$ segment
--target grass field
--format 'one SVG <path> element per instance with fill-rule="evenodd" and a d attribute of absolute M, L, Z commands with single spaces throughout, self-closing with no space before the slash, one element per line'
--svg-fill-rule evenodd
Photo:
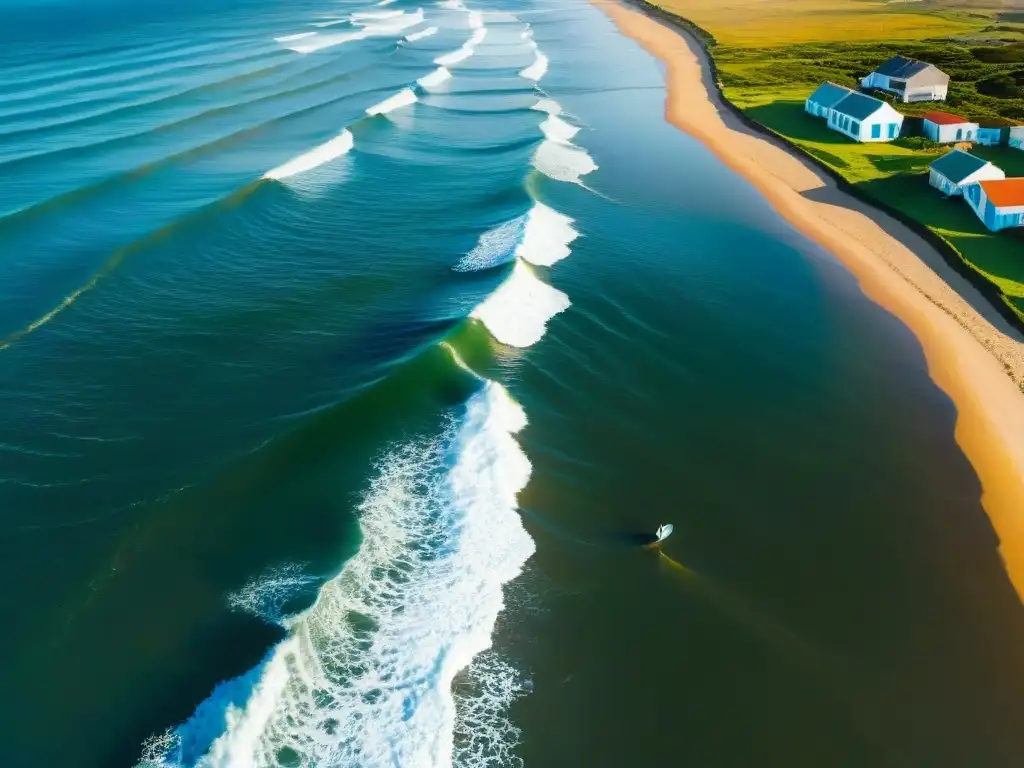
<path fill-rule="evenodd" d="M 970 264 L 1000 288 L 1009 304 L 1024 320 L 1024 233 L 990 233 L 962 200 L 945 198 L 928 184 L 928 165 L 950 148 L 912 139 L 902 139 L 892 143 L 860 144 L 826 128 L 824 120 L 806 114 L 801 93 L 799 99 L 783 97 L 777 101 L 746 105 L 746 112 L 759 122 L 796 143 L 809 154 L 838 171 L 863 192 L 913 217 L 950 242 Z M 1024 152 L 1003 147 L 978 147 L 971 151 L 1004 169 L 1008 176 L 1024 176 Z"/>
<path fill-rule="evenodd" d="M 660 0 L 659 5 L 709 30 L 720 44 L 742 46 L 778 46 L 803 42 L 841 40 L 848 42 L 883 40 L 914 40 L 976 32 L 988 24 L 988 18 L 948 7 L 922 14 L 920 2 L 889 3 L 866 0 Z"/>
<path fill-rule="evenodd" d="M 1013 77 L 1024 79 L 1024 0 L 925 0 L 921 2 L 883 3 L 870 0 L 659 0 L 660 6 L 699 25 L 715 38 L 713 52 L 725 96 L 755 120 L 788 139 L 822 163 L 828 165 L 864 193 L 914 218 L 953 245 L 969 265 L 999 288 L 1007 305 L 1024 321 L 1024 231 L 990 233 L 961 199 L 946 199 L 927 183 L 929 163 L 950 149 L 918 137 L 881 144 L 859 144 L 827 128 L 824 120 L 805 113 L 804 99 L 825 79 L 855 88 L 859 78 L 896 53 L 935 63 L 952 77 L 947 104 L 896 105 L 899 110 L 910 117 L 938 107 L 993 126 L 1024 122 L 1024 98 L 1015 97 Z M 975 153 L 995 162 L 1010 176 L 1024 176 L 1024 152 L 1003 148 L 976 148 Z"/>

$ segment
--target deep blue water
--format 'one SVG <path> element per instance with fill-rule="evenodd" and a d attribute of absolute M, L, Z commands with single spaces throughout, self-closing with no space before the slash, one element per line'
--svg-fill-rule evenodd
<path fill-rule="evenodd" d="M 750 187 L 664 121 L 661 69 L 586 3 L 550 2 L 426 5 L 341 2 L 91 3 L 0 3 L 0 575 L 5 580 L 0 765 L 428 766 L 587 765 L 1010 765 L 1021 760 L 1022 617 L 980 506 L 978 481 L 953 441 L 953 407 L 928 379 L 918 343 L 898 322 L 867 301 L 837 262 L 786 226 Z M 662 554 L 632 546 L 664 521 L 677 525 Z"/>

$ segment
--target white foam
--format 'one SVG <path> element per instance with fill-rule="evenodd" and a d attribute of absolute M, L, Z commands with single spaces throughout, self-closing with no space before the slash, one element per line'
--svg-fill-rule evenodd
<path fill-rule="evenodd" d="M 436 58 L 434 62 L 443 66 L 451 66 L 459 63 L 470 57 L 474 52 L 472 47 L 464 46 L 463 47 L 449 53 Z"/>
<path fill-rule="evenodd" d="M 324 28 L 344 24 L 351 23 L 351 18 L 347 17 L 339 18 L 329 19 L 324 21 L 311 23 L 313 27 Z"/>
<path fill-rule="evenodd" d="M 249 582 L 245 586 L 229 595 L 228 603 L 235 610 L 252 614 L 267 622 L 282 625 L 286 624 L 290 618 L 287 612 L 288 602 L 317 582 L 317 578 L 308 573 L 300 564 L 288 563 L 270 569 Z"/>
<path fill-rule="evenodd" d="M 550 266 L 570 255 L 571 251 L 568 245 L 580 235 L 572 225 L 574 220 L 539 202 L 536 202 L 527 215 L 521 241 L 515 251 L 516 256 L 532 264 L 540 266 Z"/>
<path fill-rule="evenodd" d="M 460 48 L 454 51 L 436 58 L 434 62 L 443 66 L 451 66 L 459 63 L 472 56 L 475 51 L 476 46 L 480 44 L 485 39 L 487 32 L 486 28 L 481 28 L 476 30 L 467 42 Z"/>
<path fill-rule="evenodd" d="M 377 6 L 381 7 L 389 5 L 397 1 L 395 0 L 379 0 L 381 1 L 377 3 Z"/>
<path fill-rule="evenodd" d="M 464 10 L 465 7 L 461 0 L 442 0 L 436 4 L 440 7 L 451 10 Z"/>
<path fill-rule="evenodd" d="M 418 79 L 416 83 L 425 88 L 433 88 L 443 83 L 452 77 L 451 72 L 442 65 L 427 75 Z"/>
<path fill-rule="evenodd" d="M 574 145 L 547 139 L 537 148 L 532 159 L 533 166 L 542 173 L 555 180 L 580 184 L 581 177 L 597 169 L 598 166 L 587 152 Z"/>
<path fill-rule="evenodd" d="M 389 113 L 399 108 L 413 104 L 417 101 L 417 96 L 411 88 L 406 88 L 396 94 L 381 102 L 366 109 L 366 114 L 370 116 Z"/>
<path fill-rule="evenodd" d="M 535 103 L 530 109 L 547 113 L 547 114 L 557 116 L 562 114 L 562 107 L 557 101 L 546 98 L 542 98 Z"/>
<path fill-rule="evenodd" d="M 530 347 L 542 338 L 549 320 L 570 306 L 570 301 L 565 294 L 538 279 L 526 264 L 517 260 L 510 275 L 501 286 L 472 312 L 471 316 L 481 321 L 497 341 L 515 347 Z"/>
<path fill-rule="evenodd" d="M 312 53 L 346 43 L 371 37 L 396 36 L 408 28 L 422 23 L 424 18 L 422 8 L 413 13 L 407 13 L 400 11 L 382 12 L 372 19 L 373 23 L 365 24 L 362 29 L 351 32 L 335 34 L 318 34 L 312 38 L 307 38 L 308 42 L 300 42 L 294 45 L 286 44 L 288 48 L 300 53 Z M 340 23 L 345 20 L 337 20 L 330 23 Z M 380 14 L 387 14 L 386 19 Z"/>
<path fill-rule="evenodd" d="M 352 22 L 361 22 L 365 20 L 373 21 L 400 17 L 404 15 L 404 12 L 399 10 L 393 10 L 389 11 L 379 11 L 357 12 L 351 15 Z"/>
<path fill-rule="evenodd" d="M 327 35 L 321 35 L 314 33 L 315 37 L 306 39 L 309 41 L 295 44 L 288 44 L 285 46 L 296 52 L 305 54 L 315 52 L 333 47 L 353 41 L 364 39 L 369 36 L 365 29 L 360 31 L 343 34 Z"/>
<path fill-rule="evenodd" d="M 540 80 L 548 70 L 548 58 L 538 49 L 536 51 L 534 63 L 520 71 L 519 75 L 525 78 L 536 82 Z"/>
<path fill-rule="evenodd" d="M 473 658 L 489 648 L 495 622 L 504 605 L 503 585 L 518 575 L 535 548 L 517 513 L 517 495 L 527 484 L 532 466 L 513 436 L 527 424 L 523 410 L 498 383 L 486 381 L 438 438 L 414 440 L 392 448 L 379 460 L 375 476 L 359 507 L 362 542 L 358 553 L 321 589 L 313 606 L 292 621 L 289 634 L 251 674 L 218 688 L 188 722 L 147 743 L 143 757 L 150 766 L 203 766 L 207 768 L 267 768 L 285 763 L 304 766 L 425 766 L 452 767 L 454 729 L 472 728 L 473 748 L 488 754 L 501 753 L 506 745 L 488 745 L 488 737 L 511 736 L 502 707 L 524 690 L 515 671 L 485 655 L 475 675 Z M 470 701 L 460 720 L 452 687 L 455 675 L 468 666 L 479 702 Z"/>
<path fill-rule="evenodd" d="M 540 129 L 546 138 L 557 143 L 569 144 L 574 136 L 579 132 L 579 128 L 566 122 L 556 115 L 549 115 L 540 125 Z"/>
<path fill-rule="evenodd" d="M 528 40 L 532 39 L 534 33 L 532 27 L 531 29 L 528 24 L 527 28 L 520 34 L 520 38 L 524 40 Z"/>
<path fill-rule="evenodd" d="M 532 689 L 531 683 L 517 670 L 498 656 L 492 649 L 475 658 L 468 670 L 468 680 L 460 686 L 455 698 L 457 715 L 455 730 L 456 740 L 453 763 L 460 768 L 503 768 L 524 765 L 514 752 L 521 739 L 522 732 L 509 718 L 508 713 L 512 704 Z"/>
<path fill-rule="evenodd" d="M 478 27 L 474 32 L 467 44 L 475 48 L 477 46 L 483 42 L 487 34 L 487 30 L 482 27 Z"/>
<path fill-rule="evenodd" d="M 473 29 L 481 29 L 484 25 L 482 12 L 476 11 L 470 11 L 468 15 L 468 26 Z"/>
<path fill-rule="evenodd" d="M 420 31 L 405 36 L 404 40 L 407 42 L 413 42 L 433 35 L 438 32 L 438 27 L 432 26 Z"/>
<path fill-rule="evenodd" d="M 524 215 L 503 223 L 483 233 L 472 250 L 465 254 L 455 267 L 455 271 L 464 272 L 477 271 L 492 268 L 511 261 L 514 257 L 517 244 L 522 239 L 527 217 Z"/>
<path fill-rule="evenodd" d="M 275 42 L 284 43 L 304 39 L 316 35 L 316 32 L 303 32 L 274 38 Z"/>
<path fill-rule="evenodd" d="M 345 154 L 352 149 L 354 142 L 352 134 L 346 129 L 337 137 L 267 172 L 263 178 L 277 180 L 285 179 L 308 171 L 331 161 Z"/>

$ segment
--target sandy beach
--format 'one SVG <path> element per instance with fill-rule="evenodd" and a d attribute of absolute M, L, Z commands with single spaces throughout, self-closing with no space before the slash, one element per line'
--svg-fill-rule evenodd
<path fill-rule="evenodd" d="M 691 36 L 637 10 L 612 3 L 597 3 L 622 32 L 666 65 L 666 120 L 705 144 L 725 164 L 748 180 L 791 225 L 838 257 L 855 276 L 866 295 L 900 319 L 921 342 L 931 378 L 953 401 L 957 410 L 956 439 L 977 472 L 983 488 L 982 502 L 1000 542 L 1000 551 L 1016 592 L 1024 599 L 1024 393 L 1024 343 L 1019 335 L 968 282 L 951 269 L 936 250 L 905 225 L 840 190 L 830 177 L 788 149 L 745 125 L 725 104 L 711 77 L 705 52 Z"/>

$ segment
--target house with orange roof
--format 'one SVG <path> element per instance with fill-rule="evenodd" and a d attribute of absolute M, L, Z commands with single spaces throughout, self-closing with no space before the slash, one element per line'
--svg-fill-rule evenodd
<path fill-rule="evenodd" d="M 1010 178 L 984 180 L 965 186 L 963 197 L 989 230 L 996 231 L 1012 227 L 1024 226 L 1024 178 Z"/>
<path fill-rule="evenodd" d="M 978 123 L 969 121 L 962 117 L 944 111 L 928 111 L 923 116 L 923 131 L 926 136 L 937 143 L 952 143 L 964 141 L 971 142 L 975 141 L 980 127 Z"/>

